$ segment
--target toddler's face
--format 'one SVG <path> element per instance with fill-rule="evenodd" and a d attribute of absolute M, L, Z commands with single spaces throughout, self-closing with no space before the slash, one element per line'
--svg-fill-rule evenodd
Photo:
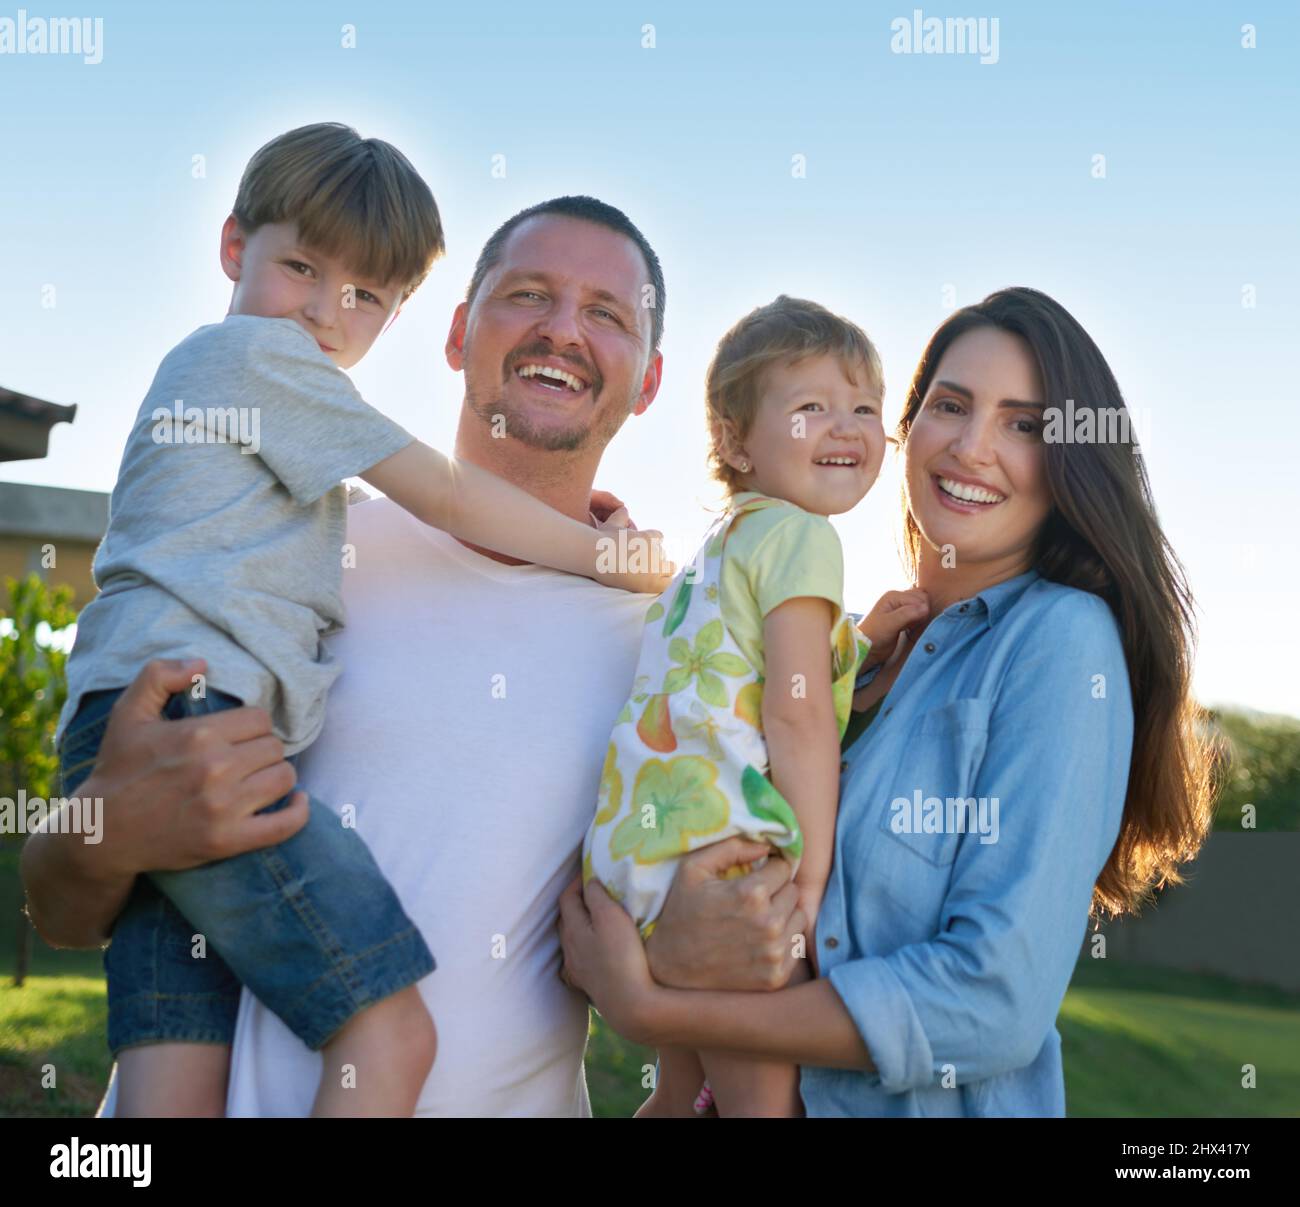
<path fill-rule="evenodd" d="M 849 381 L 840 358 L 818 354 L 792 364 L 773 365 L 764 373 L 762 392 L 752 429 L 742 443 L 741 464 L 750 463 L 743 488 L 782 498 L 818 515 L 846 513 L 860 501 L 878 477 L 885 446 L 880 397 L 869 384 L 865 365 L 855 366 L 856 385 Z"/>
<path fill-rule="evenodd" d="M 401 289 L 359 278 L 336 260 L 298 244 L 297 223 L 264 224 L 251 235 L 244 235 L 231 215 L 222 231 L 221 262 L 228 277 L 236 283 L 229 313 L 294 319 L 315 339 L 323 352 L 340 368 L 348 369 L 361 360 L 401 302 Z"/>

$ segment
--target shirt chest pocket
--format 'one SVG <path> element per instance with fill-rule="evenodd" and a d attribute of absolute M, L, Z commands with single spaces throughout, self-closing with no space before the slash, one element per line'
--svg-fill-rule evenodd
<path fill-rule="evenodd" d="M 901 881 L 918 871 L 917 858 L 934 869 L 946 869 L 953 863 L 964 833 L 977 829 L 980 823 L 979 802 L 972 795 L 986 747 L 989 705 L 986 700 L 958 699 L 922 714 L 893 768 L 886 772 L 887 795 L 879 826 L 889 840 L 889 860 Z"/>

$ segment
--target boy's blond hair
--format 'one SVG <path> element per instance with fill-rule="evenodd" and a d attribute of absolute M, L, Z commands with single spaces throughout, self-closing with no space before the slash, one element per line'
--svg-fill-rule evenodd
<path fill-rule="evenodd" d="M 337 259 L 358 276 L 401 289 L 401 301 L 410 297 L 445 250 L 442 224 L 433 194 L 404 155 L 390 144 L 378 139 L 363 139 L 351 126 L 330 122 L 299 127 L 269 141 L 252 156 L 241 178 L 233 212 L 246 236 L 266 224 L 296 221 L 301 243 Z"/>
<path fill-rule="evenodd" d="M 730 421 L 737 440 L 743 443 L 753 425 L 762 391 L 764 372 L 777 363 L 795 363 L 809 356 L 830 355 L 839 358 L 852 384 L 859 384 L 854 372 L 865 369 L 867 386 L 883 397 L 883 370 L 877 350 L 861 328 L 812 301 L 780 295 L 773 302 L 755 309 L 734 325 L 720 340 L 706 377 L 706 399 L 710 438 L 709 458 L 712 475 L 732 493 L 743 488 L 742 476 L 722 458 L 724 420 Z"/>

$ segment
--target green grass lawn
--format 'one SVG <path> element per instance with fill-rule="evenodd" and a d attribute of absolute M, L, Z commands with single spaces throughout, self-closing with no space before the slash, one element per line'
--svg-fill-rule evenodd
<path fill-rule="evenodd" d="M 1078 966 L 1057 1023 L 1063 1040 L 1068 1112 L 1071 1116 L 1210 1117 L 1300 1116 L 1300 997 L 1265 987 L 1243 985 L 1223 978 L 1085 959 Z M 24 1115 L 86 1116 L 93 1113 L 107 1079 L 110 1061 L 104 1044 L 105 1000 L 100 953 L 55 951 L 34 939 L 31 976 L 21 990 L 11 986 L 16 918 L 11 905 L 0 918 L 0 1117 Z M 624 1042 L 593 1014 L 585 1068 L 595 1115 L 629 1117 L 648 1092 L 642 1088 L 643 1066 L 654 1062 L 654 1052 Z M 0 903 L 17 902 L 17 876 L 12 860 L 0 858 Z M 1255 1066 L 1257 1089 L 1242 1089 L 1242 1065 Z M 51 1065 L 55 1085 L 43 1086 Z"/>

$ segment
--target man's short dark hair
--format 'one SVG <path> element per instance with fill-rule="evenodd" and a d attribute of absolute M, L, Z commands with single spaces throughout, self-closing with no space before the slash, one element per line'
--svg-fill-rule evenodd
<path fill-rule="evenodd" d="M 537 204 L 517 213 L 501 225 L 486 242 L 476 264 L 467 293 L 467 304 L 472 304 L 484 279 L 500 258 L 505 241 L 516 227 L 530 218 L 545 215 L 559 215 L 575 218 L 608 228 L 631 239 L 641 252 L 646 264 L 653 292 L 651 308 L 652 327 L 650 356 L 658 352 L 663 332 L 665 293 L 663 273 L 658 257 L 642 233 L 621 210 L 589 196 L 580 195 L 559 197 Z"/>

